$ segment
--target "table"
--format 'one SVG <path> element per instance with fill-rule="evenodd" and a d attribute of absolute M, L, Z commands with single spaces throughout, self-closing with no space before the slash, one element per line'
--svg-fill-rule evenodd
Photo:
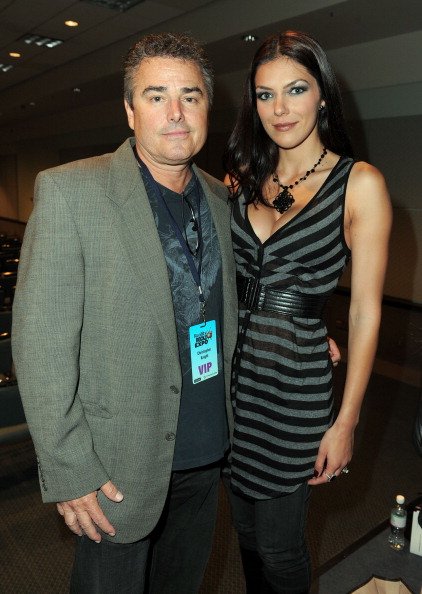
<path fill-rule="evenodd" d="M 395 551 L 390 548 L 387 542 L 390 528 L 386 527 L 349 553 L 347 551 L 336 559 L 333 565 L 328 564 L 328 568 L 315 579 L 312 586 L 311 594 L 349 594 L 356 589 L 374 575 L 387 579 L 395 579 L 400 578 L 414 594 L 422 594 L 422 557 L 409 552 L 409 544 L 407 540 L 404 551 Z"/>

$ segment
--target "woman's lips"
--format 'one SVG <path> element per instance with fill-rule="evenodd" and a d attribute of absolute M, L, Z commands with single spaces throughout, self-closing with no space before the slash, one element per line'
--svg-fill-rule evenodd
<path fill-rule="evenodd" d="M 277 131 L 282 132 L 286 132 L 292 129 L 296 124 L 297 123 L 286 123 L 284 124 L 275 124 L 274 127 Z"/>

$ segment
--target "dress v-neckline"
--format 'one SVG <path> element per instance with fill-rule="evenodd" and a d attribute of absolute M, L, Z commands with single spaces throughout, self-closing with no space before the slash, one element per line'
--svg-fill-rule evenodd
<path fill-rule="evenodd" d="M 301 215 L 311 207 L 312 203 L 316 200 L 318 196 L 330 180 L 341 161 L 345 158 L 341 155 L 324 181 L 315 193 L 310 199 L 294 216 L 281 226 L 274 231 L 265 241 L 261 241 L 261 240 L 256 233 L 250 221 L 248 213 L 248 204 L 245 205 L 245 221 L 249 228 L 252 234 L 255 238 L 257 242 L 260 246 L 264 246 L 268 243 L 278 234 L 291 223 L 297 219 Z"/>

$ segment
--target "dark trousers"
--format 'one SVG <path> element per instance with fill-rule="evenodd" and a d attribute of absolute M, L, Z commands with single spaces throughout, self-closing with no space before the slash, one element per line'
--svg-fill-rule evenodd
<path fill-rule="evenodd" d="M 310 491 L 310 487 L 305 483 L 294 492 L 274 499 L 262 500 L 252 500 L 233 493 L 229 487 L 228 491 L 234 524 L 238 534 L 248 594 L 276 593 L 281 594 L 307 594 L 310 586 L 310 560 L 305 540 L 305 528 Z"/>
<path fill-rule="evenodd" d="M 103 540 L 98 544 L 84 536 L 78 538 L 70 590 L 71 594 L 145 594 L 197 594 L 201 584 L 211 549 L 217 511 L 220 464 L 198 469 L 180 472 L 173 472 L 165 508 L 157 526 L 148 537 L 134 543 L 121 544 Z"/>

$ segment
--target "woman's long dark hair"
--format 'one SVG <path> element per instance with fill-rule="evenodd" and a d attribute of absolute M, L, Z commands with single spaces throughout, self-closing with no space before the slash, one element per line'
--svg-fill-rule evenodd
<path fill-rule="evenodd" d="M 308 34 L 297 31 L 287 31 L 271 36 L 265 40 L 255 54 L 246 80 L 242 105 L 224 156 L 224 168 L 237 188 L 233 195 L 236 199 L 243 190 L 248 203 L 257 201 L 265 203 L 263 196 L 264 184 L 276 169 L 279 157 L 278 147 L 264 130 L 257 112 L 255 86 L 255 78 L 258 67 L 263 64 L 274 60 L 282 56 L 290 58 L 306 68 L 317 81 L 325 107 L 318 111 L 317 127 L 320 140 L 326 148 L 340 155 L 352 156 L 352 148 L 346 129 L 343 113 L 341 96 L 334 73 L 325 53 L 319 44 Z"/>

